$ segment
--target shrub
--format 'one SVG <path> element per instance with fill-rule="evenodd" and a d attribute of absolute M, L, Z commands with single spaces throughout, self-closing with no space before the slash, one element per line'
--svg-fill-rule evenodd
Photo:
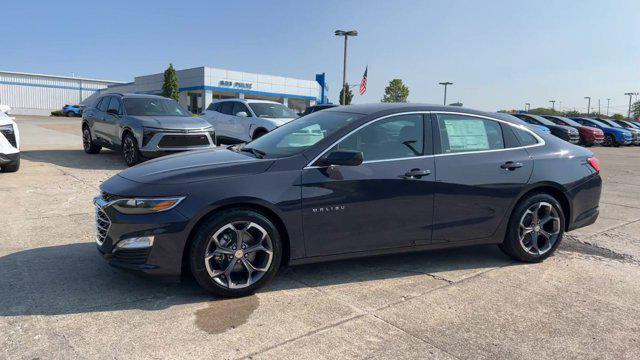
<path fill-rule="evenodd" d="M 51 116 L 64 116 L 63 112 L 60 110 L 56 110 L 51 112 Z"/>

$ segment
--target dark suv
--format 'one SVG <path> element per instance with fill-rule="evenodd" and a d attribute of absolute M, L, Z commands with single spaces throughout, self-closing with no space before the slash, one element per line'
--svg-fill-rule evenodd
<path fill-rule="evenodd" d="M 86 108 L 83 112 L 82 132 L 83 136 L 83 146 L 86 153 L 97 154 L 104 147 L 122 151 L 127 166 L 132 166 L 140 162 L 146 157 L 155 157 L 174 152 L 214 147 L 214 141 L 215 135 L 213 127 L 206 121 L 192 115 L 174 100 L 159 96 L 152 95 L 111 93 L 99 97 L 93 105 Z"/>

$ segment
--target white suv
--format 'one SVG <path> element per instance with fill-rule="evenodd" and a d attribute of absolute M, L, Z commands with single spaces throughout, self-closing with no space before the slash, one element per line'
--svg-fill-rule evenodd
<path fill-rule="evenodd" d="M 214 128 L 216 135 L 216 144 L 229 144 L 247 142 L 257 138 L 274 129 L 298 117 L 295 112 L 282 104 L 273 101 L 259 100 L 231 99 L 226 99 L 212 102 L 202 114 L 203 119 L 207 120 Z"/>
<path fill-rule="evenodd" d="M 0 111 L 0 169 L 4 172 L 17 172 L 20 166 L 19 137 L 18 127 L 13 118 L 5 114 L 5 111 Z"/>

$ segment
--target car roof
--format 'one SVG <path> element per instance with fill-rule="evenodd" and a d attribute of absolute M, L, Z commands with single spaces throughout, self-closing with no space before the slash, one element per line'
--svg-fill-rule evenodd
<path fill-rule="evenodd" d="M 158 95 L 149 94 L 133 93 L 119 93 L 115 92 L 113 93 L 107 93 L 100 96 L 100 97 L 111 96 L 119 96 L 123 98 L 151 98 L 164 99 L 168 99 L 168 98 Z"/>
<path fill-rule="evenodd" d="M 494 118 L 520 125 L 521 123 L 513 119 L 509 114 L 505 114 L 492 112 L 487 112 L 463 107 L 453 106 L 447 106 L 431 104 L 411 103 L 374 103 L 370 104 L 362 104 L 341 106 L 333 107 L 324 111 L 341 111 L 354 113 L 358 113 L 364 115 L 369 115 L 384 112 L 394 113 L 406 111 L 422 111 L 445 112 L 452 112 L 483 116 Z"/>

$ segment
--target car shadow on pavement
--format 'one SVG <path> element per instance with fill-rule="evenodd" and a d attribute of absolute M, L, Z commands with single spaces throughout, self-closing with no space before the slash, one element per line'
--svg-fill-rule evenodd
<path fill-rule="evenodd" d="M 123 170 L 127 167 L 120 153 L 115 151 L 103 149 L 99 154 L 87 154 L 81 149 L 76 150 L 72 149 L 55 149 L 53 150 L 29 150 L 21 152 L 21 157 L 25 160 L 36 162 L 47 163 L 68 168 L 90 170 Z"/>
<path fill-rule="evenodd" d="M 203 291 L 192 278 L 186 278 L 180 283 L 168 283 L 110 267 L 99 255 L 93 243 L 78 243 L 30 249 L 0 256 L 0 316 L 43 315 L 53 315 L 111 311 L 134 309 L 151 311 L 165 309 L 175 305 L 216 301 L 220 300 Z M 276 277 L 275 281 L 261 291 L 265 292 L 284 291 L 303 287 L 346 284 L 368 281 L 381 281 L 391 278 L 395 279 L 422 274 L 435 274 L 444 278 L 466 276 L 487 269 L 510 265 L 514 263 L 493 246 L 474 247 L 395 255 L 318 264 L 311 264 L 288 269 Z"/>

